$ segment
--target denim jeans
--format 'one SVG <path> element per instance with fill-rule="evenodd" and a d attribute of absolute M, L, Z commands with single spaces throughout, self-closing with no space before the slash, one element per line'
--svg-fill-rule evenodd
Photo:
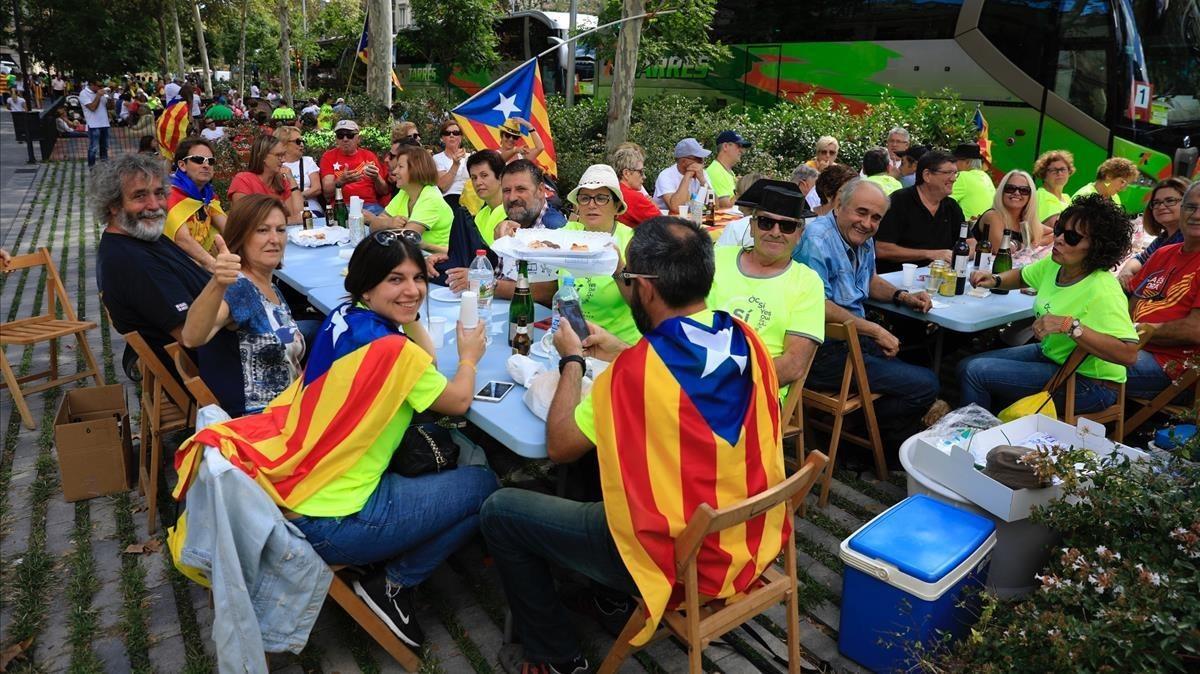
<path fill-rule="evenodd" d="M 97 160 L 98 155 L 100 160 L 108 161 L 108 141 L 109 127 L 101 127 L 99 128 L 89 128 L 87 133 L 89 139 L 87 159 L 89 167 L 93 167 Z"/>
<path fill-rule="evenodd" d="M 571 626 L 574 622 L 558 597 L 551 576 L 551 566 L 557 566 L 576 571 L 605 586 L 633 595 L 639 594 L 608 529 L 603 502 L 583 503 L 521 489 L 507 488 L 496 492 L 485 502 L 480 515 L 482 531 L 501 577 L 513 618 L 515 632 L 524 646 L 526 660 L 537 662 L 557 662 L 570 660 L 580 654 L 579 642 Z"/>
<path fill-rule="evenodd" d="M 885 356 L 874 341 L 865 337 L 859 337 L 869 385 L 872 393 L 883 395 L 873 405 L 886 448 L 896 448 L 904 440 L 921 430 L 920 421 L 937 397 L 940 387 L 937 377 L 930 369 Z M 828 340 L 817 349 L 805 386 L 824 391 L 840 389 L 848 352 L 846 341 Z"/>
<path fill-rule="evenodd" d="M 385 561 L 388 581 L 404 587 L 413 587 L 428 578 L 441 562 L 468 540 L 478 530 L 479 511 L 484 501 L 498 486 L 495 475 L 486 467 L 466 466 L 452 470 L 410 478 L 386 471 L 369 500 L 358 513 L 342 517 L 301 517 L 291 522 L 309 539 L 318 554 L 328 563 L 362 565 Z"/>
<path fill-rule="evenodd" d="M 1151 398 L 1155 397 L 1171 384 L 1172 380 L 1164 371 L 1152 354 L 1142 349 L 1138 354 L 1138 359 L 1135 365 L 1128 368 L 1127 373 L 1126 391 L 1128 397 Z M 1183 391 L 1173 402 L 1179 404 L 1186 402 L 1190 397 L 1188 391 Z"/>
<path fill-rule="evenodd" d="M 958 372 L 962 393 L 961 405 L 975 403 L 993 412 L 997 412 L 1018 399 L 1039 392 L 1061 367 L 1042 354 L 1040 343 L 990 351 L 960 361 Z M 1076 376 L 1075 410 L 1080 413 L 1100 410 L 1115 404 L 1117 397 L 1117 390 L 1090 378 Z M 1062 389 L 1054 397 L 1056 406 L 1064 405 Z"/>
<path fill-rule="evenodd" d="M 377 203 L 372 204 L 364 204 L 363 209 L 364 211 L 372 214 L 377 216 L 383 214 L 386 208 L 382 205 Z"/>

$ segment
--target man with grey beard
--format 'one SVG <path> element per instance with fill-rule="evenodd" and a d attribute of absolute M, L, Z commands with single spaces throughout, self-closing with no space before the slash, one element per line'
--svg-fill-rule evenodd
<path fill-rule="evenodd" d="M 89 198 L 94 218 L 107 224 L 100 241 L 97 256 L 97 280 L 102 300 L 117 330 L 122 333 L 138 332 L 172 373 L 174 369 L 164 350 L 165 345 L 178 340 L 191 303 L 207 284 L 210 275 L 189 258 L 180 248 L 161 236 L 165 223 L 167 198 L 165 162 L 156 155 L 130 154 L 96 166 L 92 176 Z M 131 375 L 136 356 L 127 346 L 123 360 L 126 372 Z"/>

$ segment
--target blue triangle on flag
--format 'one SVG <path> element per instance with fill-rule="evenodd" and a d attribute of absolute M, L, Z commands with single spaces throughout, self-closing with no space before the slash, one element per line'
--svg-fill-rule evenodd
<path fill-rule="evenodd" d="M 537 64 L 536 59 L 531 59 L 473 98 L 455 108 L 452 112 L 474 122 L 498 128 L 510 117 L 521 117 L 528 120 L 532 118 L 532 103 Z"/>

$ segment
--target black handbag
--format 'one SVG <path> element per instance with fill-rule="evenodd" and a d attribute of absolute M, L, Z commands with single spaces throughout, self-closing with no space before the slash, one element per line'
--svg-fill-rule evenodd
<path fill-rule="evenodd" d="M 391 461 L 391 470 L 403 476 L 414 477 L 428 473 L 435 473 L 456 468 L 461 450 L 453 440 L 449 429 L 436 422 L 418 422 L 414 419 L 402 438 L 400 444 Z"/>

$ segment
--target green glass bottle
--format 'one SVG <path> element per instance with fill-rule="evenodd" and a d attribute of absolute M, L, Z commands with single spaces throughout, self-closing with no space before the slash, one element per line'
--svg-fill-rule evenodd
<path fill-rule="evenodd" d="M 1000 275 L 1005 272 L 1010 271 L 1013 267 L 1013 262 L 1010 250 L 1011 234 L 1010 230 L 1005 228 L 999 250 L 995 256 L 992 266 L 991 273 L 995 275 Z M 992 293 L 1003 294 L 1008 294 L 1009 291 L 1004 289 L 992 289 Z"/>
<path fill-rule="evenodd" d="M 335 198 L 333 208 L 335 224 L 342 227 L 348 227 L 348 208 L 343 199 L 341 187 L 336 187 Z"/>
<path fill-rule="evenodd" d="M 523 320 L 525 325 L 532 326 L 534 321 L 534 304 L 530 289 L 528 277 L 528 262 L 520 261 L 518 265 L 518 276 L 509 311 L 509 326 L 508 337 L 509 345 L 513 347 L 513 340 L 517 333 L 517 327 Z"/>

